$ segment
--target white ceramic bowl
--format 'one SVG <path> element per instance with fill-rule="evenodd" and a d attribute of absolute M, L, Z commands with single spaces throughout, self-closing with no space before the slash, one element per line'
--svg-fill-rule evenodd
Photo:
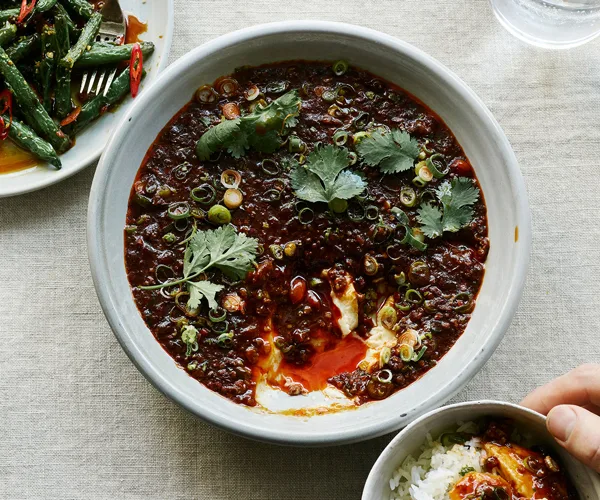
<path fill-rule="evenodd" d="M 359 441 L 399 429 L 421 414 L 443 403 L 459 391 L 491 356 L 507 329 L 519 301 L 527 270 L 531 239 L 530 216 L 522 177 L 512 150 L 501 129 L 485 106 L 470 89 L 445 67 L 415 47 L 373 30 L 339 23 L 300 21 L 257 26 L 223 36 L 192 51 L 167 69 L 153 86 L 128 109 L 101 159 L 92 188 L 88 218 L 88 248 L 93 277 L 101 305 L 120 343 L 141 372 L 163 393 L 197 416 L 235 433 L 270 442 L 318 445 Z M 441 116 L 455 134 L 473 164 L 487 201 L 491 244 L 486 273 L 476 308 L 466 331 L 440 363 L 417 382 L 383 401 L 367 404 L 355 410 L 304 418 L 270 414 L 234 404 L 206 388 L 177 367 L 146 327 L 134 303 L 125 271 L 123 230 L 130 189 L 146 151 L 168 121 L 191 99 L 196 88 L 241 66 L 293 59 L 345 60 L 398 84 L 414 94 Z"/>
<path fill-rule="evenodd" d="M 59 182 L 77 173 L 97 160 L 103 151 L 110 136 L 123 116 L 128 113 L 133 103 L 130 97 L 113 112 L 107 113 L 77 136 L 75 146 L 65 154 L 61 155 L 62 169 L 58 171 L 42 162 L 34 167 L 13 173 L 0 175 L 0 198 L 34 191 Z M 155 45 L 155 50 L 151 57 L 144 63 L 147 73 L 141 85 L 141 92 L 158 78 L 158 74 L 167 66 L 173 31 L 174 17 L 173 0 L 142 2 L 138 0 L 119 0 L 126 15 L 131 14 L 148 25 L 148 30 L 139 37 L 145 41 L 152 41 Z"/>
<path fill-rule="evenodd" d="M 459 421 L 471 421 L 485 416 L 510 418 L 523 430 L 531 434 L 538 443 L 550 446 L 556 451 L 578 491 L 582 500 L 597 500 L 600 496 L 600 476 L 584 466 L 555 444 L 545 425 L 546 418 L 538 413 L 520 406 L 504 402 L 492 401 L 474 401 L 447 406 L 426 414 L 402 430 L 383 451 L 370 472 L 363 491 L 362 500 L 389 500 L 390 494 L 389 481 L 394 472 L 408 455 L 419 455 L 421 445 L 426 443 L 426 433 L 436 436 L 452 427 Z"/>

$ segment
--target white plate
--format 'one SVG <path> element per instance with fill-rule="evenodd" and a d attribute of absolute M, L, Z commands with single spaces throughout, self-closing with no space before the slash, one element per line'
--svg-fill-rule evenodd
<path fill-rule="evenodd" d="M 88 249 L 94 282 L 103 309 L 120 343 L 136 365 L 155 386 L 186 409 L 204 419 L 231 431 L 257 439 L 286 443 L 317 445 L 357 441 L 384 434 L 404 426 L 416 417 L 446 401 L 466 384 L 489 358 L 507 330 L 520 298 L 526 275 L 531 241 L 530 215 L 523 180 L 513 152 L 503 132 L 483 103 L 458 77 L 425 53 L 402 41 L 375 31 L 351 25 L 314 21 L 296 21 L 257 26 L 226 35 L 193 50 L 168 68 L 148 91 L 136 100 L 110 140 L 98 166 L 91 191 L 88 218 Z M 197 88 L 243 65 L 256 65 L 289 59 L 302 60 L 318 59 L 329 60 L 343 59 L 402 86 L 432 108 L 452 130 L 473 164 L 487 202 L 491 248 L 486 273 L 474 313 L 466 331 L 447 355 L 418 381 L 385 400 L 366 404 L 354 410 L 302 418 L 279 414 L 269 414 L 233 403 L 205 387 L 182 370 L 162 348 L 145 324 L 133 300 L 124 265 L 124 227 L 130 189 L 146 152 L 162 129 L 191 98 Z"/>
<path fill-rule="evenodd" d="M 117 124 L 133 105 L 130 97 L 113 112 L 107 113 L 76 137 L 76 146 L 61 156 L 62 170 L 57 170 L 42 162 L 37 166 L 12 173 L 0 175 L 0 197 L 12 196 L 37 190 L 64 180 L 90 165 L 99 158 Z M 174 9 L 173 0 L 156 0 L 145 2 L 138 0 L 120 0 L 121 5 L 126 14 L 131 14 L 148 25 L 148 31 L 139 36 L 142 40 L 154 42 L 155 51 L 145 64 L 147 74 L 141 86 L 141 93 L 157 78 L 160 71 L 167 65 L 173 32 Z"/>

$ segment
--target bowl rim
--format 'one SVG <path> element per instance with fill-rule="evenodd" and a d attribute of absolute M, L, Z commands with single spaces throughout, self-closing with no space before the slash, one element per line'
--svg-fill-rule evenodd
<path fill-rule="evenodd" d="M 309 430 L 292 434 L 272 427 L 267 430 L 237 419 L 232 419 L 225 414 L 208 411 L 190 397 L 182 394 L 172 382 L 158 374 L 152 364 L 121 325 L 106 284 L 109 278 L 108 265 L 103 261 L 102 241 L 100 237 L 101 219 L 104 191 L 111 170 L 109 157 L 118 144 L 118 131 L 125 127 L 130 118 L 145 106 L 157 92 L 189 67 L 225 48 L 265 36 L 286 33 L 314 33 L 352 36 L 373 41 L 389 50 L 402 53 L 417 60 L 429 71 L 441 77 L 477 109 L 490 126 L 490 131 L 499 142 L 506 159 L 506 167 L 511 187 L 517 194 L 515 202 L 520 244 L 515 251 L 515 278 L 509 287 L 507 298 L 494 332 L 484 350 L 446 386 L 446 391 L 440 391 L 425 404 L 417 405 L 410 416 L 414 418 L 442 404 L 458 393 L 481 368 L 498 346 L 511 322 L 521 297 L 527 273 L 531 247 L 531 220 L 525 184 L 514 153 L 504 132 L 484 103 L 458 76 L 428 54 L 406 42 L 369 28 L 338 22 L 304 20 L 262 24 L 249 27 L 223 35 L 193 49 L 170 66 L 158 77 L 148 92 L 141 96 L 121 119 L 108 143 L 97 167 L 89 199 L 87 232 L 88 252 L 92 276 L 101 307 L 117 339 L 128 356 L 141 373 L 161 392 L 189 412 L 222 429 L 252 439 L 280 444 L 320 446 L 355 442 L 383 435 L 396 430 L 406 421 L 407 415 L 385 421 L 361 425 L 350 430 L 338 431 L 332 428 L 331 433 L 314 435 Z"/>
<path fill-rule="evenodd" d="M 515 403 L 496 400 L 473 400 L 444 406 L 430 411 L 416 419 L 399 432 L 388 444 L 381 453 L 373 465 L 365 482 L 362 494 L 362 500 L 373 500 L 370 496 L 378 481 L 377 472 L 380 468 L 395 456 L 395 449 L 402 440 L 424 421 L 440 416 L 455 409 L 466 408 L 475 409 L 482 406 L 492 405 L 498 408 L 510 408 L 517 411 L 522 414 L 527 414 L 537 420 L 545 426 L 546 417 L 540 413 Z M 600 477 L 591 470 L 581 464 L 588 474 L 592 483 L 596 489 L 598 494 L 600 494 Z M 570 458 L 575 462 L 580 463 L 574 458 Z"/>
<path fill-rule="evenodd" d="M 16 196 L 33 192 L 56 184 L 75 175 L 91 165 L 99 159 L 108 146 L 110 140 L 103 144 L 99 143 L 94 149 L 89 156 L 81 160 L 71 167 L 67 169 L 63 168 L 54 172 L 52 176 L 43 178 L 20 187 L 16 186 L 4 190 L 0 189 L 0 198 Z M 163 36 L 164 44 L 163 54 L 156 67 L 157 75 L 160 75 L 169 62 L 174 30 L 174 0 L 167 0 L 167 12 L 166 29 Z M 113 131 L 119 129 L 118 125 Z M 149 91 L 150 85 L 145 91 Z"/>

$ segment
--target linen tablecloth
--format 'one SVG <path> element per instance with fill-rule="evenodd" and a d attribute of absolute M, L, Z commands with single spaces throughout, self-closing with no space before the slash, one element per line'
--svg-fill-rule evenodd
<path fill-rule="evenodd" d="M 323 449 L 296 449 L 256 443 L 225 433 L 193 418 L 156 391 L 138 372 L 118 345 L 99 307 L 88 268 L 85 238 L 87 199 L 94 171 L 93 167 L 58 185 L 21 197 L 0 200 L 0 499 L 149 499 L 358 500 L 369 469 L 391 435 L 352 446 Z M 485 102 L 505 130 L 519 160 L 528 189 L 533 219 L 533 253 L 525 294 L 509 332 L 491 360 L 456 399 L 494 398 L 517 402 L 532 388 L 581 363 L 600 360 L 600 225 L 598 221 L 600 198 L 600 40 L 568 52 L 550 52 L 532 48 L 511 37 L 495 20 L 486 0 L 254 0 L 176 0 L 175 36 L 171 56 L 172 62 L 197 45 L 224 33 L 258 23 L 294 19 L 324 19 L 359 24 L 391 34 L 420 47 L 456 72 Z"/>

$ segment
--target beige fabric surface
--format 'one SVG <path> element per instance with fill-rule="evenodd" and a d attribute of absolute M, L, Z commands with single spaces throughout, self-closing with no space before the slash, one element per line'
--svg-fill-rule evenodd
<path fill-rule="evenodd" d="M 61 184 L 30 195 L 0 200 L 0 499 L 156 499 L 337 500 L 358 499 L 370 467 L 391 436 L 351 446 L 325 449 L 295 449 L 260 444 L 227 434 L 193 418 L 161 395 L 140 375 L 118 345 L 100 310 L 90 277 L 85 244 L 87 198 L 94 171 L 93 167 Z M 172 61 L 196 46 L 226 32 L 262 22 L 301 18 L 343 21 L 368 26 L 411 42 L 446 64 L 480 95 L 504 128 L 517 154 L 528 188 L 534 224 L 533 254 L 524 297 L 509 333 L 491 360 L 456 399 L 494 398 L 517 402 L 532 388 L 581 363 L 600 360 L 600 226 L 598 222 L 600 197 L 600 40 L 569 52 L 546 52 L 525 46 L 505 32 L 495 21 L 486 0 L 254 0 L 175 0 L 176 14 Z"/>

